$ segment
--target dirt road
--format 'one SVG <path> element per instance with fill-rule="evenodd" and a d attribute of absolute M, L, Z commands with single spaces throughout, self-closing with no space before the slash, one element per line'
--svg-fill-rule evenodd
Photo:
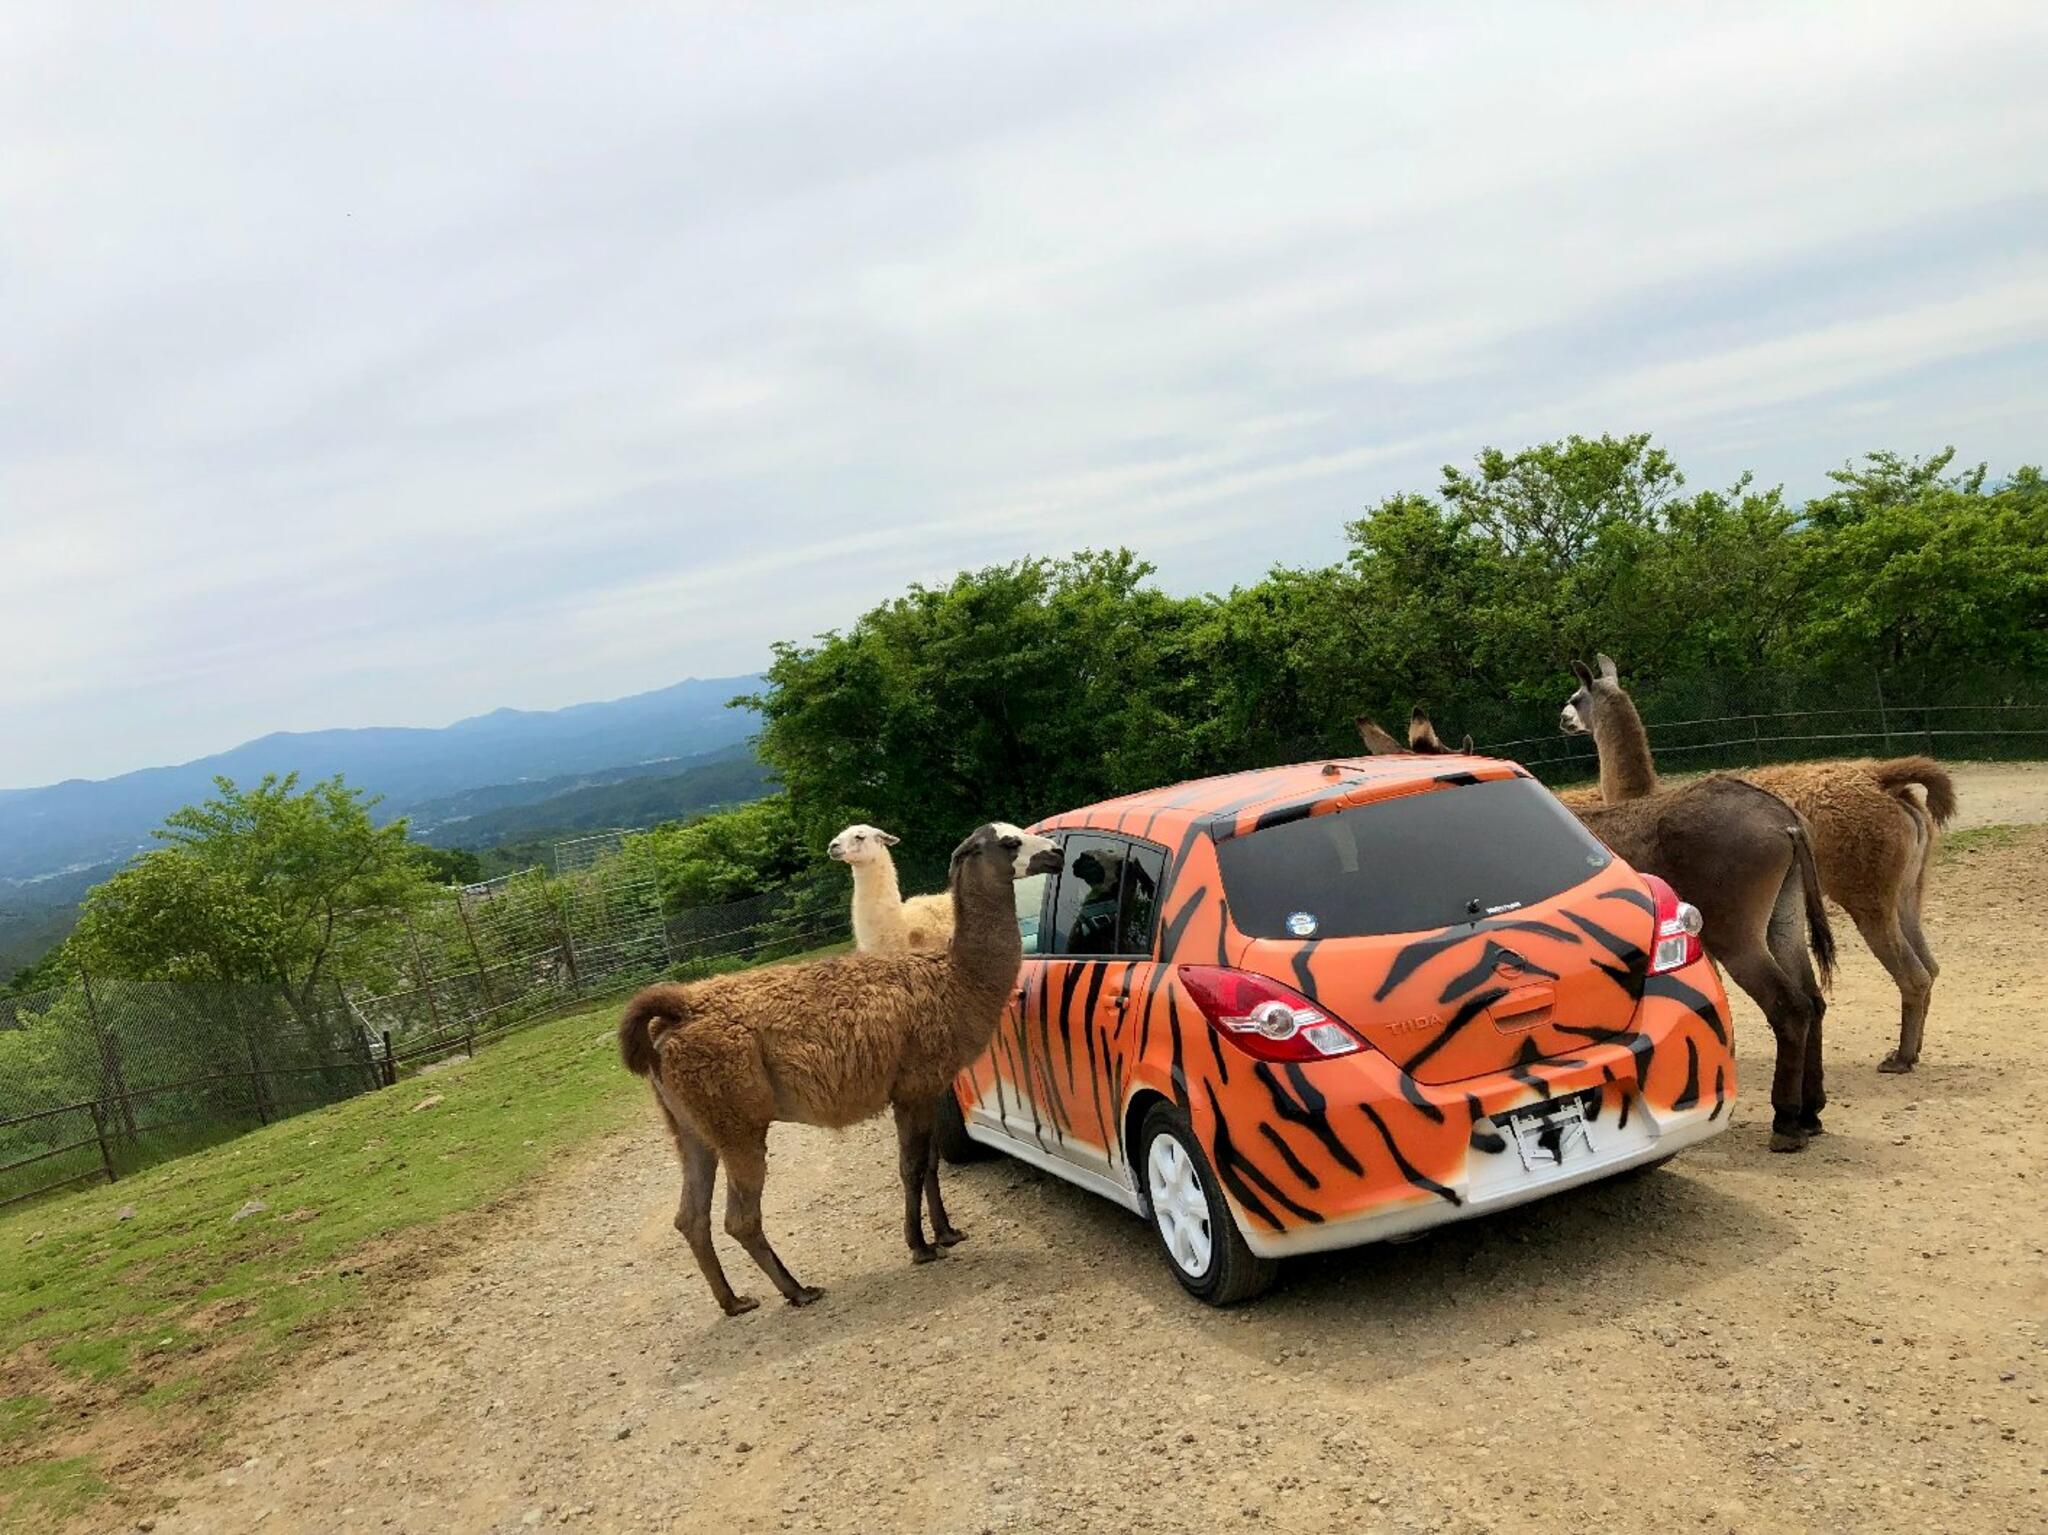
<path fill-rule="evenodd" d="M 1905 1078 L 1874 1071 L 1896 1031 L 1896 995 L 1845 923 L 1846 962 L 1829 1019 L 1831 1131 L 1800 1158 L 1766 1154 L 1768 1032 L 1738 1003 L 1744 1094 L 1732 1132 L 1647 1178 L 1577 1192 L 1425 1239 L 1302 1263 L 1255 1308 L 1216 1314 L 1182 1298 L 1133 1217 L 1007 1160 L 956 1171 L 948 1200 L 973 1239 L 941 1263 L 914 1270 L 900 1251 L 891 1133 L 776 1130 L 768 1192 L 770 1228 L 798 1273 L 829 1292 L 820 1306 L 722 1319 L 669 1223 L 676 1174 L 656 1129 L 602 1146 L 508 1215 L 502 1234 L 447 1261 L 376 1335 L 251 1403 L 211 1467 L 165 1489 L 181 1499 L 158 1532 L 635 1530 L 884 1532 L 1326 1530 L 2037 1531 L 2048 1526 L 2048 1176 L 2038 1128 L 2048 1093 L 2048 829 L 1959 849 L 1941 868 L 1930 929 L 1944 967 L 1921 1070 Z"/>

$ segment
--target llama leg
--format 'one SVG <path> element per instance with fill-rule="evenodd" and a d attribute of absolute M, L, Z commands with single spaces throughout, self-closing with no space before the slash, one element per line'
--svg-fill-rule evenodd
<path fill-rule="evenodd" d="M 933 1240 L 941 1247 L 950 1247 L 967 1240 L 967 1234 L 952 1224 L 945 1209 L 941 1195 L 939 1179 L 940 1158 L 937 1151 L 936 1132 L 934 1127 L 932 1142 L 927 1154 L 924 1184 L 925 1201 L 931 1224 Z"/>
<path fill-rule="evenodd" d="M 1932 953 L 1921 924 L 1921 901 L 1925 876 L 1924 867 L 1920 878 L 1904 892 L 1900 906 L 1900 927 L 1909 947 L 1920 962 L 1927 978 L 1927 1001 L 1930 1005 L 1932 986 L 1941 969 Z M 1899 1053 L 1917 1062 L 1921 1049 L 1926 1009 L 1924 1005 L 1919 1019 L 1909 1034 L 1903 1025 Z M 1923 855 L 1931 861 L 1933 848 L 1931 840 Z"/>
<path fill-rule="evenodd" d="M 1899 1046 L 1880 1063 L 1880 1072 L 1899 1073 L 1910 1071 L 1918 1059 L 1926 1013 L 1931 997 L 1932 979 L 1906 938 L 1896 911 L 1883 913 L 1855 912 L 1850 913 L 1866 942 L 1899 988 L 1902 1007 Z"/>
<path fill-rule="evenodd" d="M 1808 1020 L 1803 1059 L 1799 1130 L 1807 1136 L 1822 1133 L 1821 1111 L 1825 1107 L 1823 1021 L 1828 1004 L 1819 984 L 1810 955 L 1804 913 L 1804 889 L 1798 880 L 1788 879 L 1782 888 L 1767 930 L 1771 957 L 1805 1003 Z"/>
<path fill-rule="evenodd" d="M 904 1234 L 914 1263 L 926 1263 L 939 1256 L 940 1251 L 925 1240 L 920 1204 L 925 1185 L 927 1165 L 935 1161 L 933 1138 L 934 1118 L 930 1106 L 898 1103 L 894 1110 L 899 1146 L 899 1172 L 903 1186 L 905 1203 Z"/>
<path fill-rule="evenodd" d="M 1773 1116 L 1770 1149 L 1775 1152 L 1796 1152 L 1804 1149 L 1807 1132 L 1800 1127 L 1805 1094 L 1807 1036 L 1811 1018 L 1811 1005 L 1765 948 L 1751 947 L 1718 956 L 1731 978 L 1760 1007 L 1773 1032 L 1777 1047 L 1772 1089 Z"/>
<path fill-rule="evenodd" d="M 710 1146 L 673 1115 L 669 1118 L 682 1163 L 683 1185 L 674 1227 L 684 1235 L 721 1309 L 730 1317 L 755 1309 L 759 1303 L 754 1298 L 734 1294 L 713 1245 L 710 1215 L 718 1158 Z"/>
<path fill-rule="evenodd" d="M 722 1148 L 722 1158 L 727 1174 L 726 1229 L 745 1249 L 791 1305 L 804 1306 L 822 1297 L 823 1290 L 802 1285 L 781 1261 L 766 1238 L 762 1223 L 761 1200 L 766 1168 L 765 1126 L 742 1146 Z"/>

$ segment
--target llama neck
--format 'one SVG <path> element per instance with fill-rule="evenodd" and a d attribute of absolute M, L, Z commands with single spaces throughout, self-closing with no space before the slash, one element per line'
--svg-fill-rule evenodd
<path fill-rule="evenodd" d="M 898 877 L 891 858 L 885 850 L 874 860 L 853 865 L 854 892 L 852 906 L 852 922 L 856 947 L 863 952 L 887 945 L 899 949 L 908 947 L 908 930 L 903 914 Z"/>
<path fill-rule="evenodd" d="M 964 888 L 956 882 L 953 891 L 954 928 L 947 955 L 955 980 L 972 1004 L 955 1012 L 955 1031 L 974 1037 L 962 1041 L 971 1047 L 969 1057 L 979 1053 L 992 1035 L 1021 969 L 1023 951 L 1012 889 L 1007 881 L 995 889 Z"/>
<path fill-rule="evenodd" d="M 1603 800 L 1612 805 L 1654 794 L 1660 786 L 1646 732 L 1636 708 L 1625 693 L 1602 699 L 1597 715 L 1594 736 L 1600 767 L 1599 781 Z"/>

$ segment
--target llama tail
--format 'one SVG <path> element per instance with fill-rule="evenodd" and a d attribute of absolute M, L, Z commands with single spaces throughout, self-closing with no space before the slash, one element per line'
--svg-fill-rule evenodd
<path fill-rule="evenodd" d="M 1926 808 L 1937 827 L 1945 827 L 1957 812 L 1958 802 L 1953 779 L 1946 770 L 1930 758 L 1923 756 L 1910 756 L 1873 763 L 1870 768 L 1879 785 L 1888 793 L 1904 798 L 1907 785 L 1919 784 L 1926 794 Z"/>
<path fill-rule="evenodd" d="M 1796 824 L 1787 828 L 1793 847 L 1803 888 L 1809 945 L 1814 957 L 1823 989 L 1831 988 L 1836 958 L 1836 943 L 1823 901 L 1820 879 L 1808 836 L 1803 826 Z"/>
<path fill-rule="evenodd" d="M 633 1074 L 646 1077 L 656 1068 L 661 1035 L 682 1024 L 689 1011 L 687 995 L 682 987 L 674 985 L 657 985 L 644 988 L 628 1002 L 617 1030 L 622 1063 Z"/>

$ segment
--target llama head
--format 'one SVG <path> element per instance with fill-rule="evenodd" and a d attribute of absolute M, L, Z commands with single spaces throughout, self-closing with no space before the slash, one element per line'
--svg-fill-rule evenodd
<path fill-rule="evenodd" d="M 1422 705 L 1416 704 L 1410 713 L 1408 751 L 1419 754 L 1449 754 L 1451 749 L 1438 735 L 1428 714 Z"/>
<path fill-rule="evenodd" d="M 900 839 L 871 825 L 857 823 L 847 827 L 835 836 L 828 845 L 826 851 L 828 857 L 852 865 L 862 865 L 886 857 L 887 848 L 896 845 Z"/>
<path fill-rule="evenodd" d="M 951 882 L 957 886 L 966 881 L 1011 883 L 1037 874 L 1059 872 L 1065 861 L 1059 844 L 1005 822 L 993 822 L 979 827 L 955 849 L 951 862 Z"/>
<path fill-rule="evenodd" d="M 1604 654 L 1598 654 L 1595 659 L 1599 669 L 1597 674 L 1580 661 L 1572 661 L 1572 669 L 1580 685 L 1567 701 L 1561 713 L 1560 726 L 1565 734 L 1592 734 L 1596 730 L 1601 706 L 1618 698 L 1625 698 L 1613 660 Z"/>

